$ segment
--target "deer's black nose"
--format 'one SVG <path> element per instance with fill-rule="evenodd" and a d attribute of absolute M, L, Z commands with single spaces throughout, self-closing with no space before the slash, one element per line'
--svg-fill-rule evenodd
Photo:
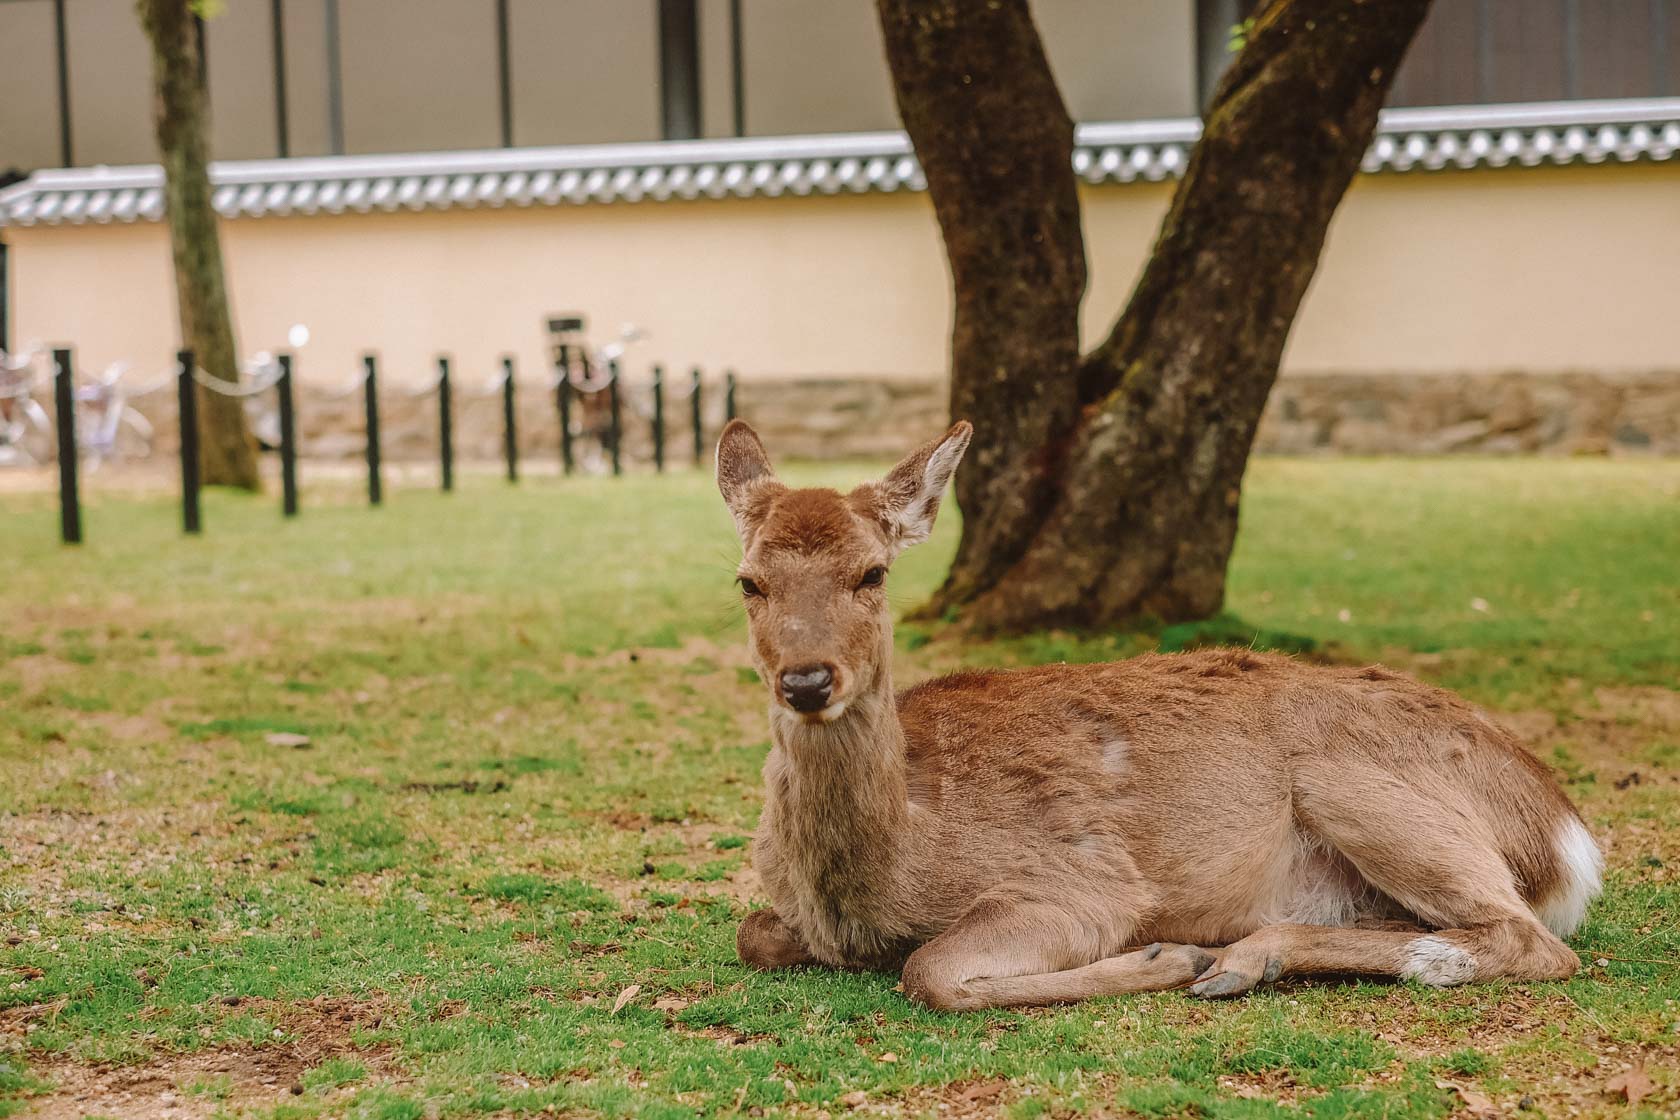
<path fill-rule="evenodd" d="M 817 665 L 782 673 L 780 679 L 782 694 L 785 700 L 797 711 L 807 713 L 819 711 L 828 706 L 832 690 L 833 675 L 829 667 Z"/>

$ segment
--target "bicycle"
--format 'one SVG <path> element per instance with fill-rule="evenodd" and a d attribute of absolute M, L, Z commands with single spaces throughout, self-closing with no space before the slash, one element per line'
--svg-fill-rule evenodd
<path fill-rule="evenodd" d="M 53 426 L 47 411 L 34 397 L 37 359 L 42 351 L 33 347 L 29 353 L 15 355 L 0 351 L 0 466 L 37 466 L 50 460 L 54 447 Z"/>
<path fill-rule="evenodd" d="M 86 459 L 91 472 L 110 460 L 149 458 L 155 430 L 149 420 L 128 402 L 157 391 L 168 383 L 168 378 L 137 392 L 122 383 L 129 366 L 119 361 L 110 365 L 93 382 L 75 387 L 72 394 L 79 456 Z M 56 447 L 56 425 L 36 396 L 37 384 L 45 380 L 39 370 L 47 351 L 34 344 L 25 353 L 0 354 L 0 465 L 37 466 L 52 461 Z"/>
<path fill-rule="evenodd" d="M 128 402 L 157 392 L 173 383 L 173 376 L 166 375 L 148 387 L 137 391 L 129 390 L 122 381 L 129 368 L 124 361 L 111 364 L 94 382 L 74 389 L 73 398 L 77 405 L 77 448 L 88 461 L 90 472 L 111 461 L 147 459 L 153 451 L 154 428 L 150 421 Z"/>
<path fill-rule="evenodd" d="M 617 339 L 597 347 L 583 346 L 581 353 L 581 361 L 565 373 L 577 403 L 572 415 L 571 433 L 574 440 L 587 437 L 591 442 L 584 454 L 578 458 L 578 466 L 584 473 L 604 474 L 609 472 L 614 438 L 609 394 L 605 392 L 612 384 L 615 365 L 633 345 L 651 337 L 648 331 L 632 323 L 623 323 Z"/>

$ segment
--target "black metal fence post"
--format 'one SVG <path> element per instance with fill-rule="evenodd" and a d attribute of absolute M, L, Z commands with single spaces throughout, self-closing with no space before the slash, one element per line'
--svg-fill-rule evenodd
<path fill-rule="evenodd" d="M 12 352 L 11 333 L 10 302 L 11 286 L 9 260 L 9 245 L 0 239 L 0 351 Z"/>
<path fill-rule="evenodd" d="M 278 395 L 280 439 L 280 456 L 282 483 L 282 516 L 292 517 L 298 514 L 297 458 L 293 377 L 293 359 L 291 354 L 281 354 L 278 358 L 280 371 L 276 384 Z"/>
<path fill-rule="evenodd" d="M 518 480 L 518 453 L 516 419 L 516 394 L 514 357 L 505 355 L 502 359 L 503 378 L 502 393 L 504 432 L 504 446 L 508 482 L 515 484 Z"/>
<path fill-rule="evenodd" d="M 557 363 L 556 399 L 560 430 L 560 447 L 563 473 L 569 475 L 573 473 L 574 463 L 571 428 L 570 346 L 562 343 L 558 348 Z"/>
<path fill-rule="evenodd" d="M 54 349 L 54 386 L 60 485 L 61 521 L 61 539 L 66 544 L 79 544 L 82 540 L 82 530 L 77 469 L 78 470 L 74 404 L 72 352 L 68 349 Z"/>
<path fill-rule="evenodd" d="M 184 533 L 195 534 L 201 532 L 200 483 L 200 436 L 197 415 L 197 396 L 194 353 L 190 350 L 182 350 L 177 354 L 178 370 L 177 377 L 183 529 Z"/>
<path fill-rule="evenodd" d="M 364 375 L 364 399 L 366 446 L 366 461 L 368 476 L 368 497 L 371 506 L 378 506 L 382 504 L 381 438 L 378 399 L 378 357 L 371 352 L 363 355 Z"/>
<path fill-rule="evenodd" d="M 621 454 L 623 430 L 622 426 L 620 380 L 620 369 L 617 359 L 611 359 L 609 363 L 609 381 L 607 389 L 609 396 L 609 430 L 612 470 L 615 476 L 622 475 L 622 461 Z"/>
<path fill-rule="evenodd" d="M 450 359 L 446 356 L 439 356 L 438 361 L 439 376 L 437 386 L 437 393 L 439 401 L 439 424 L 441 479 L 441 489 L 446 492 L 453 491 L 453 428 Z"/>
<path fill-rule="evenodd" d="M 694 367 L 691 371 L 690 400 L 690 414 L 692 430 L 693 454 L 694 465 L 698 468 L 702 464 L 704 452 L 703 445 L 702 386 L 702 372 L 699 367 Z"/>
<path fill-rule="evenodd" d="M 653 414 L 652 422 L 653 453 L 656 472 L 663 472 L 665 464 L 665 445 L 664 374 L 663 365 L 654 365 L 652 373 Z"/>
<path fill-rule="evenodd" d="M 736 393 L 736 376 L 733 370 L 725 372 L 725 422 L 737 418 Z"/>

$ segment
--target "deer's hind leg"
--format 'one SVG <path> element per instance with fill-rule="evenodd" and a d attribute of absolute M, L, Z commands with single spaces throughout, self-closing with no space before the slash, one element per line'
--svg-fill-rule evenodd
<path fill-rule="evenodd" d="M 1232 996 L 1285 975 L 1340 974 L 1391 976 L 1440 987 L 1496 978 L 1531 980 L 1568 978 L 1580 967 L 1576 954 L 1542 924 L 1520 896 L 1513 873 L 1489 837 L 1475 823 L 1474 807 L 1454 802 L 1453 791 L 1435 790 L 1426 796 L 1387 771 L 1369 765 L 1338 767 L 1332 780 L 1297 791 L 1297 814 L 1314 834 L 1343 854 L 1368 882 L 1430 928 L 1404 931 L 1281 924 L 1265 927 L 1220 952 L 1217 962 L 1191 989 L 1193 995 Z"/>
<path fill-rule="evenodd" d="M 1073 913 L 1047 900 L 1017 900 L 1000 893 L 982 898 L 955 923 L 910 955 L 902 973 L 906 995 L 936 1010 L 964 1010 L 1069 1003 L 1100 996 L 1170 989 L 1187 985 L 1213 961 L 1213 954 L 1194 946 L 1158 944 L 1116 955 L 1107 955 L 1114 930 L 1102 921 Z"/>

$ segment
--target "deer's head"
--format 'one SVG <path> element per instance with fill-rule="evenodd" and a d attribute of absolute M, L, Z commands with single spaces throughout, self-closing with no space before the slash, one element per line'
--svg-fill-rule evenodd
<path fill-rule="evenodd" d="M 843 715 L 851 699 L 870 688 L 891 654 L 891 622 L 885 587 L 892 563 L 904 549 L 929 537 L 946 486 L 971 438 L 972 426 L 963 421 L 907 457 L 882 478 L 844 494 L 831 489 L 792 489 L 776 480 L 761 440 L 747 424 L 735 419 L 724 428 L 717 451 L 717 481 L 741 538 L 744 554 L 737 573 L 748 617 L 752 658 L 777 703 L 809 723 L 829 722 Z"/>

